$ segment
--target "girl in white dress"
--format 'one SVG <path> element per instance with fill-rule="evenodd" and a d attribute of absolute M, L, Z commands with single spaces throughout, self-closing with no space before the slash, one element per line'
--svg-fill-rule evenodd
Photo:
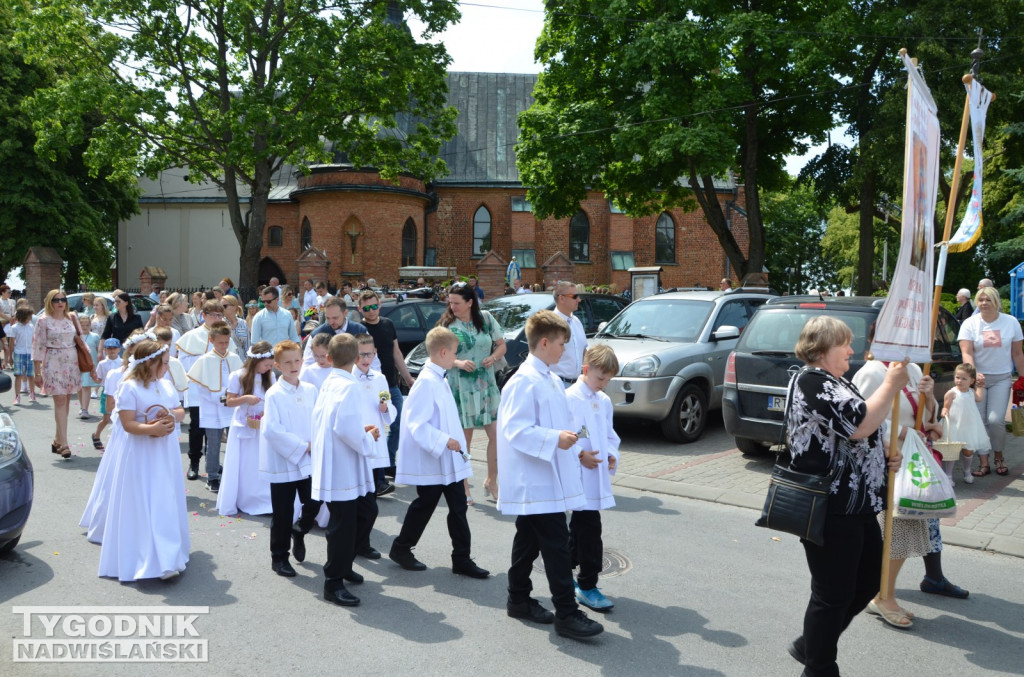
<path fill-rule="evenodd" d="M 226 406 L 233 408 L 233 416 L 229 431 L 217 507 L 220 515 L 231 516 L 242 512 L 252 515 L 268 514 L 273 513 L 269 481 L 259 475 L 259 435 L 266 391 L 276 382 L 272 372 L 273 360 L 273 348 L 268 341 L 259 341 L 247 351 L 247 360 L 242 369 L 232 372 L 229 378 L 226 396 Z"/>
<path fill-rule="evenodd" d="M 171 578 L 184 571 L 189 555 L 190 544 L 180 448 L 173 430 L 185 415 L 173 386 L 163 378 L 169 358 L 168 348 L 150 339 L 138 344 L 117 393 L 118 419 L 126 434 L 126 441 L 116 460 L 111 483 L 98 575 L 102 577 L 117 577 L 121 582 L 149 578 Z"/>
<path fill-rule="evenodd" d="M 964 446 L 961 451 L 964 479 L 965 483 L 972 483 L 974 479 L 971 470 L 972 463 L 971 459 L 975 452 L 987 452 L 991 447 L 988 433 L 977 407 L 977 403 L 982 401 L 984 395 L 983 388 L 977 385 L 976 371 L 973 365 L 965 363 L 956 367 L 954 375 L 954 387 L 945 393 L 942 415 L 948 421 L 948 440 L 962 442 Z"/>
<path fill-rule="evenodd" d="M 124 352 L 121 365 L 108 371 L 103 382 L 106 414 L 111 420 L 111 434 L 99 463 L 90 495 L 79 526 L 85 528 L 88 542 L 102 544 L 110 487 L 118 457 L 127 442 L 127 436 L 119 420 L 116 396 L 129 359 L 133 356 L 138 343 L 146 338 L 142 332 L 138 331 L 125 341 L 123 348 Z"/>

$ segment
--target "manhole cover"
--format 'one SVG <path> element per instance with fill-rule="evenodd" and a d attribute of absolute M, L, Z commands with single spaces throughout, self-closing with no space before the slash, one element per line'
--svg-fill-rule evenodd
<path fill-rule="evenodd" d="M 603 556 L 602 567 L 600 574 L 601 577 L 615 577 L 626 573 L 630 571 L 632 567 L 632 563 L 627 556 L 616 550 L 611 548 L 605 548 Z M 538 557 L 534 563 L 533 568 L 537 573 L 544 573 L 544 565 L 542 557 Z"/>

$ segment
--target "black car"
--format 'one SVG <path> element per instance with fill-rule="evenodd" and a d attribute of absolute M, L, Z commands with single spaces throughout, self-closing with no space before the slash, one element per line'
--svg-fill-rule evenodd
<path fill-rule="evenodd" d="M 380 303 L 380 316 L 389 319 L 395 326 L 400 349 L 403 355 L 408 355 L 410 351 L 425 340 L 426 333 L 435 326 L 447 307 L 445 303 L 429 299 L 413 298 L 408 298 L 404 300 L 386 299 Z M 357 321 L 362 321 L 360 316 Z"/>
<path fill-rule="evenodd" d="M 7 411 L 0 408 L 0 555 L 5 554 L 16 546 L 22 534 L 31 510 L 34 488 L 34 476 L 32 464 L 22 444 L 20 436 L 14 422 Z M 12 378 L 7 374 L 0 373 L 0 393 L 8 392 L 12 386 Z"/>
<path fill-rule="evenodd" d="M 851 378 L 864 363 L 868 331 L 880 312 L 885 299 L 874 297 L 846 297 L 790 296 L 773 298 L 757 309 L 742 335 L 726 366 L 723 399 L 723 419 L 727 432 L 735 437 L 737 447 L 745 454 L 762 453 L 769 447 L 782 444 L 782 423 L 789 378 L 803 365 L 793 351 L 805 323 L 814 316 L 824 314 L 843 320 L 853 331 L 852 356 L 846 378 Z M 958 341 L 959 323 L 951 313 L 941 307 L 933 348 L 931 375 L 936 381 L 935 394 L 940 403 L 945 392 L 952 386 L 955 367 L 962 362 Z"/>
<path fill-rule="evenodd" d="M 528 318 L 540 310 L 551 310 L 556 307 L 551 291 L 525 294 L 512 294 L 485 301 L 482 305 L 499 323 L 503 329 L 507 347 L 505 358 L 508 366 L 495 374 L 499 388 L 516 371 L 529 352 L 525 334 L 525 325 Z M 579 306 L 574 314 L 581 322 L 588 338 L 596 333 L 600 324 L 610 320 L 629 304 L 628 300 L 620 296 L 589 293 L 581 293 Z M 412 375 L 416 375 L 428 357 L 424 346 L 420 345 L 407 355 L 406 362 Z"/>

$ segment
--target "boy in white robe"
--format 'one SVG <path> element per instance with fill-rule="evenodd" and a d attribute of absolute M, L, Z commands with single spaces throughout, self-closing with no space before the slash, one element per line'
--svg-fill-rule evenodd
<path fill-rule="evenodd" d="M 299 377 L 301 381 L 313 385 L 318 392 L 324 381 L 330 374 L 333 368 L 328 352 L 331 334 L 323 333 L 310 336 L 307 340 L 311 343 L 311 348 L 315 361 L 310 363 L 304 362 Z"/>
<path fill-rule="evenodd" d="M 361 601 L 345 588 L 344 582 L 361 583 L 364 577 L 352 570 L 355 552 L 358 517 L 357 499 L 374 491 L 373 478 L 365 458 L 374 454 L 373 442 L 381 435 L 378 427 L 364 424 L 364 409 L 361 405 L 362 395 L 352 372 L 358 351 L 355 338 L 348 334 L 337 334 L 330 340 L 329 351 L 334 369 L 321 388 L 313 413 L 313 436 L 311 446 L 312 476 L 312 498 L 327 502 L 330 518 L 326 531 L 327 559 L 325 566 L 324 599 L 342 606 L 357 606 Z"/>
<path fill-rule="evenodd" d="M 370 367 L 377 355 L 372 336 L 368 333 L 356 336 L 358 350 L 356 366 L 353 372 L 356 378 L 363 400 L 364 422 L 377 427 L 382 433 L 374 442 L 374 454 L 366 458 L 367 465 L 374 478 L 375 493 L 358 498 L 358 527 L 356 553 L 369 559 L 380 559 L 380 552 L 370 545 L 370 536 L 378 514 L 376 496 L 380 494 L 380 481 L 377 476 L 383 477 L 383 468 L 390 466 L 390 458 L 387 451 L 387 429 L 394 420 L 396 413 L 394 405 L 390 401 L 390 392 L 385 376 Z"/>
<path fill-rule="evenodd" d="M 266 392 L 263 420 L 260 429 L 259 452 L 259 475 L 270 483 L 272 514 L 270 530 L 270 547 L 273 571 L 281 576 L 292 577 L 297 574 L 289 561 L 289 538 L 292 543 L 291 553 L 299 563 L 304 561 L 306 552 L 304 538 L 311 528 L 322 503 L 312 498 L 311 462 L 312 416 L 317 394 L 316 387 L 298 380 L 302 364 L 302 350 L 298 343 L 283 340 L 274 347 L 275 365 L 282 377 Z M 294 526 L 292 522 L 296 494 L 302 505 L 301 516 Z"/>
<path fill-rule="evenodd" d="M 178 358 L 186 372 L 190 371 L 198 359 L 212 349 L 209 339 L 209 330 L 215 323 L 223 321 L 223 306 L 219 301 L 209 300 L 204 303 L 202 310 L 203 322 L 200 326 L 185 333 L 174 344 Z M 197 480 L 199 476 L 199 463 L 203 453 L 204 431 L 200 421 L 200 387 L 191 381 L 185 396 L 185 406 L 189 413 L 190 422 L 189 429 L 189 454 L 190 464 L 186 476 L 190 480 Z M 235 350 L 234 341 L 228 350 Z M 219 456 L 219 449 L 215 455 Z"/>
<path fill-rule="evenodd" d="M 225 405 L 223 399 L 226 394 L 230 373 L 242 367 L 242 362 L 231 349 L 231 327 L 226 322 L 216 322 L 209 330 L 209 339 L 212 346 L 211 351 L 199 357 L 188 371 L 188 377 L 197 386 L 198 396 L 199 422 L 206 439 L 206 462 L 207 488 L 216 494 L 220 487 L 220 441 L 224 429 L 232 423 L 233 411 Z"/>
<path fill-rule="evenodd" d="M 425 343 L 429 356 L 404 403 L 401 424 L 402 433 L 398 445 L 396 482 L 416 486 L 417 497 L 409 506 L 399 536 L 395 539 L 389 554 L 391 559 L 407 570 L 420 571 L 426 569 L 426 565 L 415 558 L 412 552 L 422 535 L 442 495 L 448 506 L 447 526 L 452 543 L 452 569 L 454 573 L 481 579 L 489 577 L 489 572 L 476 565 L 470 556 L 471 536 L 467 516 L 467 504 L 462 481 L 473 474 L 468 459 L 468 448 L 455 401 L 446 377 L 446 371 L 454 366 L 458 344 L 457 336 L 446 327 L 435 327 L 428 332 Z"/>
<path fill-rule="evenodd" d="M 573 511 L 570 520 L 570 551 L 573 565 L 580 568 L 575 587 L 576 601 L 596 611 L 610 611 L 614 605 L 596 586 L 603 563 L 603 546 L 600 510 L 613 507 L 615 503 L 612 492 L 611 477 L 618 468 L 620 438 L 613 429 L 612 401 L 603 391 L 612 377 L 618 373 L 619 365 L 613 349 L 606 345 L 596 345 L 588 350 L 583 358 L 582 377 L 566 390 L 574 427 L 580 434 L 577 444 L 581 449 L 579 457 L 582 468 L 582 480 L 586 505 Z"/>
<path fill-rule="evenodd" d="M 554 313 L 546 310 L 532 315 L 525 325 L 530 353 L 502 390 L 497 422 L 497 451 L 501 488 L 498 505 L 503 514 L 516 515 L 516 532 L 512 546 L 512 562 L 508 574 L 507 616 L 544 624 L 554 623 L 557 634 L 577 639 L 592 637 L 603 631 L 603 627 L 581 611 L 575 599 L 571 560 L 568 544 L 569 534 L 564 511 L 585 507 L 576 434 L 563 428 L 572 422 L 563 384 L 549 369 L 561 358 L 570 335 L 568 324 Z M 542 555 L 555 609 L 554 615 L 530 596 L 532 566 L 538 555 Z"/>

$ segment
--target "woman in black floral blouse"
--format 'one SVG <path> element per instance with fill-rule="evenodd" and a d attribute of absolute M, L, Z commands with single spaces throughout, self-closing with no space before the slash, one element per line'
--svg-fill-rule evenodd
<path fill-rule="evenodd" d="M 855 615 L 861 612 L 879 589 L 883 539 L 875 516 L 885 508 L 886 457 L 879 429 L 891 407 L 893 398 L 908 381 L 904 363 L 891 363 L 882 385 L 866 401 L 844 375 L 850 367 L 852 332 L 844 322 L 831 317 L 821 316 L 810 319 L 798 338 L 795 354 L 808 365 L 796 375 L 791 389 L 786 423 L 792 470 L 827 475 L 835 463 L 839 469 L 830 490 L 828 512 L 822 547 L 802 540 L 811 576 L 812 594 L 805 613 L 803 633 L 789 648 L 791 655 L 805 665 L 804 677 L 838 677 L 837 644 L 840 636 Z M 899 469 L 901 457 L 897 450 L 887 459 L 889 468 Z"/>

